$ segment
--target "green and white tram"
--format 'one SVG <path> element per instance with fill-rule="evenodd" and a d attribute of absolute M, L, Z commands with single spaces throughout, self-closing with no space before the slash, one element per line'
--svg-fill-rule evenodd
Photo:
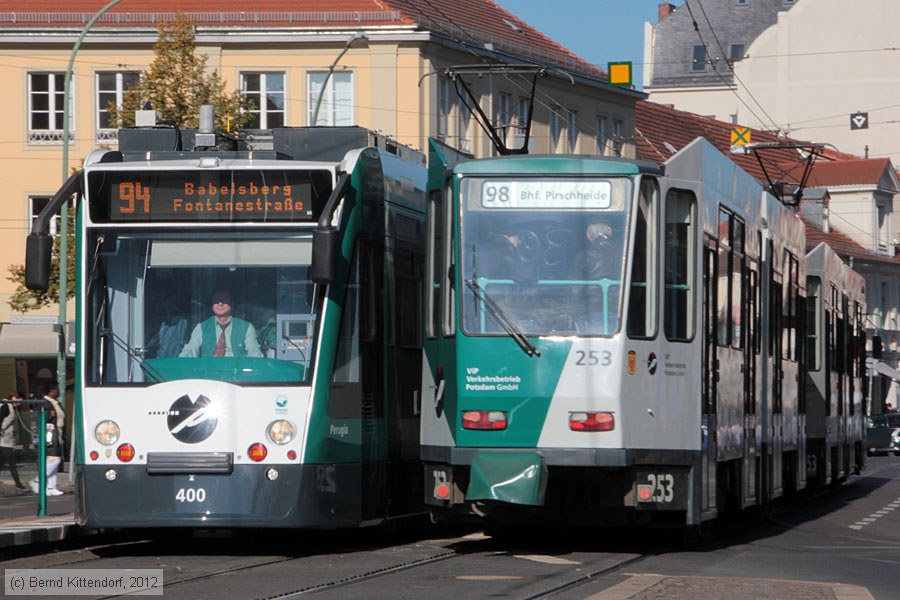
<path fill-rule="evenodd" d="M 418 434 L 421 339 L 419 321 L 424 243 L 425 157 L 360 128 L 304 128 L 273 130 L 269 136 L 233 139 L 217 134 L 158 129 L 122 130 L 119 151 L 96 151 L 57 196 L 84 195 L 77 209 L 77 340 L 75 418 L 78 523 L 88 527 L 354 527 L 422 511 Z M 29 286 L 46 286 L 50 243 L 45 231 L 52 204 L 29 238 Z"/>
<path fill-rule="evenodd" d="M 602 524 L 660 522 L 698 526 L 727 510 L 763 504 L 807 485 L 806 404 L 802 401 L 805 231 L 796 210 L 785 206 L 703 139 L 697 139 L 664 164 L 581 156 L 512 156 L 470 161 L 433 141 L 429 161 L 428 231 L 421 454 L 425 465 L 425 499 L 438 519 L 485 519 L 490 523 L 556 521 Z"/>

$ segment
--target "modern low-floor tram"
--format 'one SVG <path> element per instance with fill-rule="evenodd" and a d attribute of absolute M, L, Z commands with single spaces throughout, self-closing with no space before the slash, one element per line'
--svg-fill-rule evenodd
<path fill-rule="evenodd" d="M 419 323 L 423 253 L 425 157 L 360 128 L 298 128 L 256 133 L 256 143 L 221 135 L 159 128 L 121 131 L 119 152 L 95 152 L 58 196 L 83 195 L 77 210 L 78 268 L 74 468 L 77 482 L 77 521 L 86 527 L 355 527 L 421 511 L 421 470 L 418 463 Z M 30 241 L 29 269 L 36 282 L 50 249 L 40 223 Z M 230 322 L 218 321 L 226 304 Z"/>

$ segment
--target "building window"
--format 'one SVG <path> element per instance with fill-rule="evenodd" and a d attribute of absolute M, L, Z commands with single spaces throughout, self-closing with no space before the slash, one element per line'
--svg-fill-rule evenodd
<path fill-rule="evenodd" d="M 500 139 L 507 143 L 510 135 L 512 98 L 510 94 L 504 93 L 500 93 L 498 96 L 496 121 L 495 125 Z"/>
<path fill-rule="evenodd" d="M 437 135 L 438 139 L 445 140 L 449 134 L 448 129 L 450 106 L 450 83 L 448 79 L 439 77 L 437 85 Z"/>
<path fill-rule="evenodd" d="M 739 5 L 743 6 L 748 4 L 748 0 L 736 0 L 736 4 Z"/>
<path fill-rule="evenodd" d="M 578 133 L 577 118 L 578 111 L 570 109 L 566 111 L 567 123 L 567 131 L 568 153 L 575 153 L 577 144 Z"/>
<path fill-rule="evenodd" d="M 705 72 L 707 68 L 708 56 L 706 45 L 694 45 L 692 49 L 692 58 L 691 71 L 696 72 Z"/>
<path fill-rule="evenodd" d="M 47 205 L 51 200 L 52 196 L 33 196 L 28 198 L 28 210 L 29 214 L 28 223 L 28 234 L 33 230 L 35 220 L 40 213 Z M 57 214 L 50 220 L 49 233 L 55 237 L 59 229 L 60 216 Z"/>
<path fill-rule="evenodd" d="M 561 108 L 555 105 L 550 107 L 549 118 L 549 153 L 553 153 L 557 152 L 559 142 L 561 133 L 560 113 Z"/>
<path fill-rule="evenodd" d="M 308 73 L 308 117 L 307 121 L 310 125 L 329 126 L 349 126 L 354 124 L 353 97 L 353 72 L 347 72 L 333 73 L 329 78 L 327 72 Z M 315 124 L 313 120 L 320 94 L 321 98 L 318 115 Z"/>
<path fill-rule="evenodd" d="M 262 72 L 258 73 L 241 73 L 241 92 L 254 105 L 248 112 L 253 116 L 247 125 L 248 128 L 266 129 L 282 127 L 285 125 L 285 74 L 281 72 Z M 319 115 L 321 120 L 324 106 L 321 106 Z M 325 101 L 323 97 L 323 105 Z"/>
<path fill-rule="evenodd" d="M 595 138 L 598 155 L 605 155 L 607 150 L 607 118 L 604 116 L 597 116 L 595 123 Z"/>
<path fill-rule="evenodd" d="M 526 98 L 520 98 L 517 103 L 516 110 L 516 115 L 518 131 L 520 135 L 524 136 L 528 122 L 529 102 Z"/>
<path fill-rule="evenodd" d="M 125 92 L 135 86 L 140 81 L 140 74 L 136 72 L 99 72 L 96 77 L 97 117 L 97 142 L 108 142 L 117 140 L 117 131 L 120 124 L 113 122 L 109 111 L 110 104 L 118 109 L 122 107 Z"/>
<path fill-rule="evenodd" d="M 64 73 L 28 73 L 28 127 L 28 142 L 37 144 L 58 143 L 62 141 L 63 134 L 64 108 Z M 74 140 L 73 132 L 75 127 L 70 106 L 69 132 L 71 144 Z M 75 97 L 73 88 L 71 96 Z M 71 85 L 74 89 L 74 80 Z"/>
<path fill-rule="evenodd" d="M 458 104 L 458 149 L 464 152 L 472 152 L 472 141 L 469 136 L 469 127 L 471 119 L 471 111 L 465 101 L 460 100 Z"/>
<path fill-rule="evenodd" d="M 729 45 L 729 52 L 728 59 L 731 64 L 744 58 L 746 48 L 746 44 L 742 43 L 733 43 Z"/>
<path fill-rule="evenodd" d="M 877 228 L 876 232 L 877 250 L 881 253 L 887 253 L 888 247 L 888 242 L 890 239 L 890 221 L 889 217 L 890 213 L 888 206 L 884 204 L 877 204 Z"/>
<path fill-rule="evenodd" d="M 613 119 L 612 126 L 612 141 L 613 155 L 617 157 L 622 157 L 623 135 L 623 121 L 617 119 Z"/>

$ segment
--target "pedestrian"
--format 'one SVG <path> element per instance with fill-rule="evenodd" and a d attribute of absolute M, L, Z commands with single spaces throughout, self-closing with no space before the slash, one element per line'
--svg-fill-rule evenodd
<path fill-rule="evenodd" d="M 28 491 L 21 481 L 16 464 L 16 432 L 17 410 L 20 402 L 23 398 L 22 394 L 17 391 L 10 395 L 10 399 L 4 399 L 0 408 L 0 474 L 4 465 L 8 465 L 17 491 Z"/>
<path fill-rule="evenodd" d="M 65 413 L 62 404 L 58 399 L 60 392 L 58 386 L 52 382 L 47 382 L 44 387 L 44 399 L 46 403 L 47 418 L 44 443 L 46 447 L 46 495 L 55 496 L 63 495 L 62 491 L 57 489 L 57 477 L 62 461 L 64 442 L 64 435 Z M 38 493 L 39 480 L 35 479 L 31 481 L 32 492 Z"/>

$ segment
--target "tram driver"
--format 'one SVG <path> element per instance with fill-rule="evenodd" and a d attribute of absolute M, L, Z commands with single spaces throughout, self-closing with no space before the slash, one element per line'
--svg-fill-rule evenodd
<path fill-rule="evenodd" d="M 219 290 L 212 295 L 212 309 L 213 315 L 195 326 L 189 340 L 180 353 L 180 357 L 241 356 L 261 357 L 262 353 L 257 338 L 256 330 L 251 323 L 232 315 L 233 304 L 230 292 L 226 290 Z"/>

